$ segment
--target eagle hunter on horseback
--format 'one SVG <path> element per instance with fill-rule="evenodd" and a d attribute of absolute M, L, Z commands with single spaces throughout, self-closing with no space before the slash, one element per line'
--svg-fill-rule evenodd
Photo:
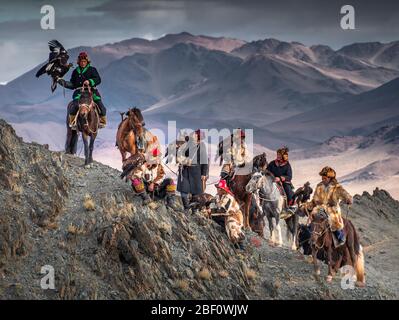
<path fill-rule="evenodd" d="M 278 149 L 276 153 L 276 159 L 268 164 L 267 169 L 275 178 L 275 181 L 282 192 L 285 197 L 286 195 L 286 203 L 284 203 L 282 220 L 289 216 L 295 214 L 297 207 L 294 202 L 294 194 L 292 181 L 293 175 L 291 166 L 288 159 L 288 154 L 289 150 L 288 147 L 283 147 Z"/>
<path fill-rule="evenodd" d="M 313 261 L 316 274 L 320 275 L 320 269 L 317 260 L 320 251 L 324 252 L 324 256 L 328 264 L 328 271 L 327 281 L 331 282 L 334 275 L 342 266 L 347 265 L 354 267 L 356 278 L 356 285 L 362 287 L 365 285 L 364 267 L 364 259 L 363 250 L 357 233 L 351 221 L 342 217 L 340 203 L 344 201 L 347 205 L 351 205 L 353 200 L 349 193 L 337 182 L 335 170 L 327 166 L 322 169 L 319 174 L 323 179 L 317 186 L 312 200 L 300 206 L 299 210 L 303 210 L 308 214 L 310 223 L 308 229 L 310 233 L 310 237 L 309 241 L 311 246 Z"/>
<path fill-rule="evenodd" d="M 96 68 L 92 66 L 89 56 L 86 52 L 80 52 L 77 59 L 78 67 L 74 69 L 69 82 L 61 78 L 57 79 L 57 83 L 66 88 L 74 90 L 72 103 L 68 106 L 69 124 L 72 129 L 76 129 L 76 123 L 75 119 L 79 109 L 79 100 L 81 96 L 81 88 L 85 86 L 90 87 L 93 95 L 93 100 L 98 108 L 100 119 L 99 128 L 104 128 L 106 124 L 106 110 L 98 90 L 96 87 L 101 83 L 101 78 Z"/>
<path fill-rule="evenodd" d="M 286 147 L 278 150 L 276 160 L 268 164 L 265 155 L 263 161 L 261 155 L 256 156 L 253 161 L 254 165 L 254 173 L 246 186 L 246 191 L 252 194 L 252 199 L 251 212 L 255 211 L 259 212 L 258 224 L 260 229 L 265 227 L 263 216 L 267 219 L 269 228 L 269 244 L 282 246 L 281 228 L 279 223 L 281 219 L 285 220 L 287 227 L 287 239 L 292 242 L 290 247 L 294 250 L 298 249 L 296 240 L 299 221 L 299 217 L 302 213 L 293 206 L 291 206 L 291 211 L 287 214 L 287 201 L 283 186 L 281 181 L 291 181 L 292 177 L 292 172 L 291 167 L 288 162 L 288 150 Z M 308 200 L 313 191 L 308 181 L 304 186 L 300 188 L 293 194 L 291 203 L 299 204 Z M 264 232 L 257 232 L 260 236 L 264 237 Z M 288 187 L 291 192 L 291 182 Z M 261 169 L 257 168 L 261 162 Z M 254 215 L 251 215 L 252 220 Z M 279 162 L 281 158 L 282 162 Z"/>

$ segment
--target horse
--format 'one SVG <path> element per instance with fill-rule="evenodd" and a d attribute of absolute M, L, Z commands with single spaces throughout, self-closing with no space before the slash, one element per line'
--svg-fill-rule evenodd
<path fill-rule="evenodd" d="M 121 154 L 123 164 L 127 158 L 126 156 L 129 151 L 131 157 L 137 153 L 137 146 L 136 142 L 138 136 L 143 136 L 145 123 L 142 115 L 140 109 L 135 107 L 130 109 L 126 113 L 127 117 L 125 119 L 122 112 L 122 120 L 118 127 L 116 138 L 116 144 Z"/>
<path fill-rule="evenodd" d="M 85 166 L 90 165 L 93 161 L 93 155 L 94 143 L 97 136 L 99 125 L 99 116 L 97 106 L 93 100 L 92 92 L 90 86 L 83 86 L 81 89 L 81 95 L 79 99 L 79 108 L 75 119 L 76 123 L 76 131 L 69 127 L 69 121 L 67 116 L 67 124 L 68 128 L 66 146 L 66 153 L 75 154 L 77 148 L 78 132 L 81 132 L 84 146 L 85 160 Z M 68 111 L 72 106 L 72 102 L 68 106 Z M 88 141 L 88 137 L 90 137 L 90 144 Z"/>
<path fill-rule="evenodd" d="M 274 178 L 269 174 L 263 174 L 260 172 L 255 172 L 246 186 L 246 191 L 254 196 L 258 208 L 268 220 L 269 230 L 270 232 L 269 243 L 273 245 L 277 244 L 278 246 L 282 246 L 282 240 L 280 223 L 280 214 L 283 208 L 285 199 L 281 194 L 277 186 L 274 182 Z M 274 218 L 275 225 L 273 222 Z"/>
<path fill-rule="evenodd" d="M 267 218 L 270 233 L 269 242 L 272 245 L 282 246 L 283 243 L 281 234 L 280 219 L 280 215 L 284 207 L 286 201 L 284 196 L 281 193 L 277 185 L 274 181 L 274 176 L 267 171 L 263 172 L 255 172 L 246 187 L 246 190 L 254 195 L 255 201 L 259 211 L 263 212 L 263 217 Z M 287 227 L 287 238 L 291 243 L 291 250 L 297 250 L 296 240 L 299 218 L 297 214 L 295 214 L 285 219 Z"/>
<path fill-rule="evenodd" d="M 351 221 L 347 219 L 343 219 L 344 225 L 344 231 L 346 235 L 346 242 L 341 246 L 335 247 L 332 233 L 330 227 L 328 215 L 324 210 L 319 210 L 317 213 L 312 215 L 310 227 L 311 237 L 312 257 L 316 276 L 320 276 L 320 269 L 317 257 L 319 250 L 323 250 L 327 253 L 328 271 L 327 282 L 331 282 L 336 272 L 343 266 L 348 265 L 353 267 L 356 275 L 356 286 L 361 287 L 365 287 L 364 260 L 364 256 L 362 247 L 360 243 L 358 235 Z"/>

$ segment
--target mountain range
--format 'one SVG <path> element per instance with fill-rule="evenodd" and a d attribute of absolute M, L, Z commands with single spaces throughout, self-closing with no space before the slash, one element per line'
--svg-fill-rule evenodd
<path fill-rule="evenodd" d="M 271 148 L 289 143 L 292 148 L 301 148 L 316 145 L 334 135 L 369 133 L 384 125 L 397 122 L 396 94 L 399 84 L 399 60 L 396 54 L 399 47 L 399 42 L 383 43 L 357 43 L 335 50 L 325 45 L 307 46 L 298 42 L 287 42 L 274 39 L 267 39 L 249 42 L 241 40 L 222 37 L 196 36 L 183 31 L 179 34 L 171 34 L 153 41 L 136 38 L 94 47 L 82 46 L 68 50 L 73 59 L 82 50 L 87 51 L 102 77 L 102 83 L 99 88 L 109 112 L 110 128 L 115 128 L 119 120 L 119 112 L 133 106 L 143 108 L 148 126 L 156 126 L 164 129 L 168 120 L 176 120 L 178 128 L 232 128 L 241 127 L 254 129 L 255 142 Z M 24 129 L 27 135 L 35 134 L 31 124 L 44 124 L 64 130 L 65 108 L 71 96 L 71 91 L 64 92 L 61 87 L 52 95 L 49 90 L 50 80 L 46 77 L 34 78 L 39 65 L 19 77 L 0 87 L 0 116 Z"/>

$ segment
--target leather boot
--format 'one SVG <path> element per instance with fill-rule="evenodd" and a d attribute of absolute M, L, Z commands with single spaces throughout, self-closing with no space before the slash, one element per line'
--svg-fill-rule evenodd
<path fill-rule="evenodd" d="M 166 196 L 166 206 L 174 210 L 178 210 L 179 209 L 177 203 L 176 195 L 175 194 L 171 194 Z"/>
<path fill-rule="evenodd" d="M 106 116 L 102 116 L 100 117 L 99 128 L 105 128 L 107 123 L 107 119 Z"/>
<path fill-rule="evenodd" d="M 345 244 L 346 238 L 344 233 L 343 230 L 337 230 L 335 231 L 334 232 L 334 233 L 338 241 L 338 246 L 343 246 L 341 245 Z"/>
<path fill-rule="evenodd" d="M 181 198 L 183 205 L 183 206 L 185 210 L 189 210 L 190 208 L 189 201 L 188 197 L 181 197 Z"/>
<path fill-rule="evenodd" d="M 68 120 L 69 118 L 68 123 L 69 121 L 69 127 L 74 130 L 76 130 L 76 125 L 75 121 L 76 115 L 69 115 Z"/>
<path fill-rule="evenodd" d="M 148 204 L 152 201 L 150 197 L 146 191 L 143 192 L 139 194 L 143 201 L 143 205 L 147 205 Z"/>

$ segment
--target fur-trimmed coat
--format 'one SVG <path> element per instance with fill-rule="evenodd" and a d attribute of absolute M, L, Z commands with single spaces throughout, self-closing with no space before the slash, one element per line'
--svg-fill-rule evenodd
<path fill-rule="evenodd" d="M 347 202 L 352 202 L 352 197 L 338 182 L 331 181 L 327 186 L 321 181 L 317 186 L 313 198 L 307 205 L 307 209 L 312 211 L 312 215 L 313 214 L 317 213 L 319 209 L 324 209 L 329 216 L 330 220 L 331 227 L 333 231 L 343 229 L 343 219 L 342 221 L 340 203 L 342 201 Z"/>
<path fill-rule="evenodd" d="M 225 221 L 225 229 L 228 236 L 230 240 L 234 243 L 236 243 L 242 240 L 244 236 L 244 234 L 242 230 L 243 226 L 243 216 L 242 212 L 238 203 L 232 195 L 228 193 L 224 193 L 222 196 L 216 195 L 216 212 L 222 212 L 226 214 Z"/>

